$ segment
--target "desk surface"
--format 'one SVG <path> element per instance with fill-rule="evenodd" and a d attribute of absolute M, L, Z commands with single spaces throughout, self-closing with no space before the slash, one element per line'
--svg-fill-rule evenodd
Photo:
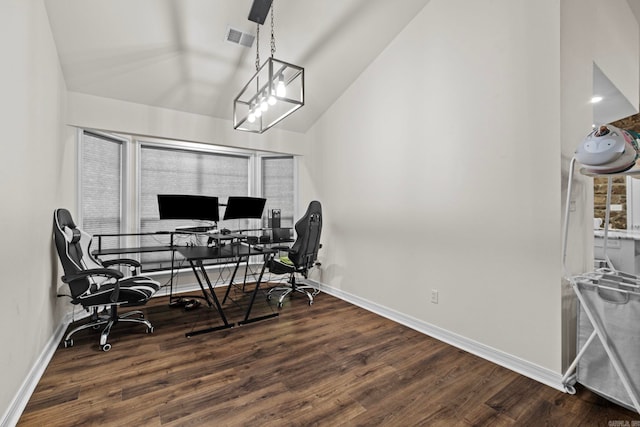
<path fill-rule="evenodd" d="M 109 249 L 107 248 L 103 248 L 99 250 L 94 250 L 91 252 L 93 256 L 110 255 L 118 255 L 125 254 L 138 253 L 155 252 L 168 251 L 172 250 L 171 246 L 167 245 L 162 246 L 148 246 L 144 247 L 114 248 Z"/>

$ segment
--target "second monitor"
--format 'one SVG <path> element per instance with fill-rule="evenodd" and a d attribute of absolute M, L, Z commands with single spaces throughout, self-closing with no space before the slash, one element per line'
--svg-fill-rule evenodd
<path fill-rule="evenodd" d="M 158 194 L 157 197 L 160 220 L 204 220 L 216 222 L 219 221 L 219 215 L 218 198 L 198 195 L 170 194 Z"/>
<path fill-rule="evenodd" d="M 254 197 L 238 196 L 229 196 L 223 219 L 225 220 L 232 219 L 240 219 L 253 218 L 258 219 L 262 218 L 264 207 L 267 199 Z"/>

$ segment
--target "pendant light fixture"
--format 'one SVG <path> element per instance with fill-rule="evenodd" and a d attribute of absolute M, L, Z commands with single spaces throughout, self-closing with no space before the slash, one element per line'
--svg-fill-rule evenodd
<path fill-rule="evenodd" d="M 253 18 L 254 10 L 259 3 L 264 7 L 264 0 L 254 0 L 254 5 L 248 19 L 256 21 L 256 72 L 234 100 L 233 110 L 234 120 L 234 129 L 261 134 L 290 115 L 304 105 L 304 68 L 273 58 L 276 50 L 274 31 L 274 5 L 270 1 L 271 31 L 271 55 L 260 67 L 259 42 L 260 25 L 264 22 L 264 18 L 260 21 Z"/>

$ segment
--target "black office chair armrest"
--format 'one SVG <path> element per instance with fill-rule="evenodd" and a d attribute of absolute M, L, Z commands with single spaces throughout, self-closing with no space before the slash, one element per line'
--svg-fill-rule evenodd
<path fill-rule="evenodd" d="M 141 263 L 136 260 L 127 258 L 123 258 L 121 259 L 117 259 L 102 261 L 102 265 L 105 267 L 109 267 L 115 265 L 128 265 L 132 267 L 139 268 L 141 267 Z"/>
<path fill-rule="evenodd" d="M 285 246 L 280 245 L 276 246 L 271 246 L 271 248 L 280 251 L 289 251 L 291 248 L 289 246 Z"/>
<path fill-rule="evenodd" d="M 76 280 L 87 278 L 93 276 L 102 276 L 114 278 L 119 279 L 123 278 L 124 276 L 120 271 L 108 268 L 98 268 L 94 269 L 91 269 L 80 271 L 78 273 L 67 275 L 62 276 L 62 282 L 69 283 Z"/>

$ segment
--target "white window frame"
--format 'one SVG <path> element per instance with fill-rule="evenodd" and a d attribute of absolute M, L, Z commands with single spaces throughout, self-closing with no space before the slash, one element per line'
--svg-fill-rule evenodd
<path fill-rule="evenodd" d="M 298 156 L 286 153 L 274 153 L 224 146 L 149 137 L 135 137 L 118 133 L 112 133 L 83 128 L 78 128 L 76 141 L 77 153 L 76 179 L 77 185 L 77 211 L 79 215 L 78 222 L 82 227 L 82 187 L 81 182 L 83 139 L 85 133 L 91 134 L 121 142 L 121 157 L 122 161 L 120 181 L 121 185 L 120 192 L 121 196 L 120 205 L 120 233 L 140 233 L 141 179 L 141 151 L 143 146 L 226 155 L 234 155 L 248 158 L 248 182 L 247 195 L 254 197 L 262 197 L 262 158 L 269 157 L 291 157 L 293 161 L 294 198 L 293 203 L 294 224 L 299 215 L 298 202 L 299 198 L 298 169 Z M 140 236 L 129 236 L 121 238 L 120 246 L 140 246 Z M 255 228 L 262 228 L 262 220 L 255 220 Z M 130 254 L 135 258 L 139 258 L 139 254 Z"/>
<path fill-rule="evenodd" d="M 130 176 L 128 170 L 129 158 L 127 150 L 130 139 L 124 136 L 118 134 L 108 133 L 91 129 L 78 128 L 76 134 L 76 152 L 77 156 L 76 179 L 76 222 L 80 228 L 84 228 L 82 184 L 83 153 L 84 147 L 84 135 L 88 134 L 115 141 L 120 143 L 121 168 L 120 169 L 120 204 L 119 208 L 120 222 L 120 228 L 119 233 L 126 233 L 130 226 L 129 221 L 129 208 L 126 203 L 130 195 L 126 187 L 126 183 Z M 124 237 L 120 239 L 119 245 L 124 245 L 127 243 Z"/>

